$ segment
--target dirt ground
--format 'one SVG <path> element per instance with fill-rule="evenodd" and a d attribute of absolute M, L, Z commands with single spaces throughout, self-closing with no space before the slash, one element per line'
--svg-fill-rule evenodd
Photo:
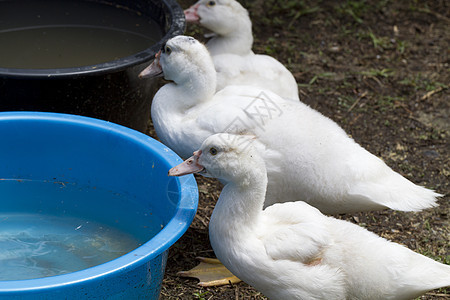
<path fill-rule="evenodd" d="M 439 201 L 439 207 L 418 213 L 387 211 L 335 216 L 349 221 L 438 261 L 450 264 L 449 183 L 449 105 L 450 3 L 446 0 L 427 1 L 409 0 L 347 0 L 331 1 L 309 0 L 241 0 L 242 4 L 249 9 L 255 37 L 254 52 L 273 56 L 286 65 L 298 81 L 301 100 L 338 123 L 360 144 L 374 154 L 380 157 L 392 168 L 414 182 L 447 195 Z M 195 279 L 177 277 L 176 272 L 194 267 L 197 263 L 195 256 L 215 257 L 208 240 L 208 222 L 222 186 L 218 181 L 199 177 L 199 209 L 193 223 L 184 236 L 171 248 L 160 299 L 265 299 L 260 293 L 243 283 L 214 288 L 200 288 Z M 450 288 L 430 292 L 419 299 L 450 299 Z M 186 33 L 204 41 L 204 30 L 196 26 L 189 26 Z M 179 0 L 180 5 L 185 9 L 196 1 L 190 0 Z"/>

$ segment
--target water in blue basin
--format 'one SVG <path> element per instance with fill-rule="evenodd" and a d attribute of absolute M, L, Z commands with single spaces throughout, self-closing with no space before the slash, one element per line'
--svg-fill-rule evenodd
<path fill-rule="evenodd" d="M 158 216 L 154 215 L 151 208 L 129 196 L 116 193 L 99 188 L 83 187 L 73 184 L 56 181 L 0 180 L 0 195 L 2 203 L 2 210 L 0 214 L 0 280 L 19 280 L 53 276 L 73 272 L 104 263 L 130 252 L 150 239 L 162 229 L 162 223 Z"/>
<path fill-rule="evenodd" d="M 0 280 L 17 280 L 44 277 L 63 274 L 91 267 L 116 258 L 138 247 L 140 243 L 131 235 L 108 226 L 98 223 L 77 218 L 63 217 L 35 214 L 0 214 L 0 263 Z"/>

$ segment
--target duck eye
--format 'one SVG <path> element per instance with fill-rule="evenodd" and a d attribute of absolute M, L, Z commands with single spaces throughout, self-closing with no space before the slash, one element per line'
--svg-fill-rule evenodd
<path fill-rule="evenodd" d="M 209 149 L 210 154 L 214 156 L 215 155 L 218 153 L 217 149 L 213 147 Z"/>
<path fill-rule="evenodd" d="M 207 6 L 211 7 L 215 5 L 217 3 L 214 1 L 208 1 L 207 4 Z"/>
<path fill-rule="evenodd" d="M 166 45 L 165 44 L 162 48 L 161 52 L 163 53 L 170 54 L 172 51 L 171 47 L 170 47 Z"/>

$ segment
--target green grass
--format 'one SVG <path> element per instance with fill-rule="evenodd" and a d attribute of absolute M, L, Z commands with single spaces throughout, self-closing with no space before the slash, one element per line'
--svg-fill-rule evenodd
<path fill-rule="evenodd" d="M 349 15 L 356 22 L 360 24 L 364 23 L 363 18 L 364 14 L 368 11 L 369 7 L 365 0 L 356 1 L 354 0 L 348 0 L 336 7 L 336 10 L 338 14 L 343 15 Z"/>
<path fill-rule="evenodd" d="M 400 102 L 404 100 L 404 98 L 398 96 L 394 96 L 386 95 L 385 96 L 381 96 L 377 98 L 376 103 L 376 105 L 381 112 L 385 112 L 385 111 L 393 109 L 396 102 Z"/>
<path fill-rule="evenodd" d="M 368 36 L 371 40 L 374 47 L 374 48 L 378 48 L 387 49 L 391 47 L 392 47 L 390 40 L 386 37 L 376 36 L 371 30 L 368 34 Z"/>
<path fill-rule="evenodd" d="M 383 68 L 385 69 L 370 69 L 366 71 L 359 72 L 359 74 L 369 77 L 380 77 L 387 78 L 395 74 L 394 70 L 387 68 Z"/>
<path fill-rule="evenodd" d="M 194 299 L 201 300 L 206 300 L 205 296 L 210 292 L 208 291 L 204 291 L 206 292 L 195 292 L 193 293 Z"/>
<path fill-rule="evenodd" d="M 356 98 L 352 96 L 346 95 L 341 95 L 343 96 L 338 96 L 338 102 L 339 106 L 340 106 L 346 109 L 349 109 L 353 104 L 356 100 Z"/>
<path fill-rule="evenodd" d="M 407 47 L 407 42 L 405 41 L 397 41 L 396 48 L 397 52 L 401 54 L 404 54 Z"/>
<path fill-rule="evenodd" d="M 410 76 L 408 76 L 398 82 L 401 85 L 408 86 L 414 88 L 414 90 L 419 91 L 419 90 L 426 91 L 431 91 L 435 90 L 439 88 L 444 89 L 448 89 L 450 85 L 447 85 L 438 81 L 435 81 L 429 78 L 425 75 L 421 73 Z"/>
<path fill-rule="evenodd" d="M 336 73 L 332 72 L 324 72 L 319 74 L 318 74 L 313 77 L 309 82 L 309 85 L 311 85 L 315 83 L 318 79 L 323 78 L 328 78 L 336 76 Z"/>
<path fill-rule="evenodd" d="M 399 54 L 404 54 L 408 46 L 407 41 L 399 40 L 395 39 L 391 37 L 383 36 L 376 35 L 373 31 L 369 29 L 368 31 L 363 30 L 359 30 L 356 34 L 357 39 L 361 41 L 366 40 L 370 42 L 374 48 L 381 51 L 390 50 L 395 50 Z"/>

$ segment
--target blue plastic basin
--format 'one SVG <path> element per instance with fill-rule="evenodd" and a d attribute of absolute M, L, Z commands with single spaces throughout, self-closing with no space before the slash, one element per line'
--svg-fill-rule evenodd
<path fill-rule="evenodd" d="M 108 190 L 115 194 L 126 195 L 131 203 L 122 203 L 127 209 L 121 211 L 104 200 L 92 201 L 87 205 L 82 201 L 78 204 L 52 201 L 51 198 L 33 202 L 28 199 L 9 201 L 0 195 L 0 212 L 10 212 L 56 214 L 78 214 L 83 213 L 92 218 L 97 217 L 103 222 L 117 222 L 115 218 L 131 212 L 133 220 L 143 214 L 142 207 L 148 208 L 148 213 L 160 219 L 162 229 L 139 247 L 113 260 L 85 269 L 61 275 L 23 280 L 0 280 L 0 299 L 158 299 L 169 249 L 188 228 L 196 212 L 198 201 L 197 185 L 193 176 L 167 177 L 167 171 L 182 161 L 174 152 L 152 138 L 131 129 L 112 123 L 86 117 L 53 113 L 19 112 L 0 113 L 0 179 L 21 182 L 59 183 L 63 194 L 66 186 L 75 186 L 87 191 L 97 189 Z M 133 213 L 133 206 L 140 206 Z M 129 225 L 121 224 L 123 230 Z"/>

